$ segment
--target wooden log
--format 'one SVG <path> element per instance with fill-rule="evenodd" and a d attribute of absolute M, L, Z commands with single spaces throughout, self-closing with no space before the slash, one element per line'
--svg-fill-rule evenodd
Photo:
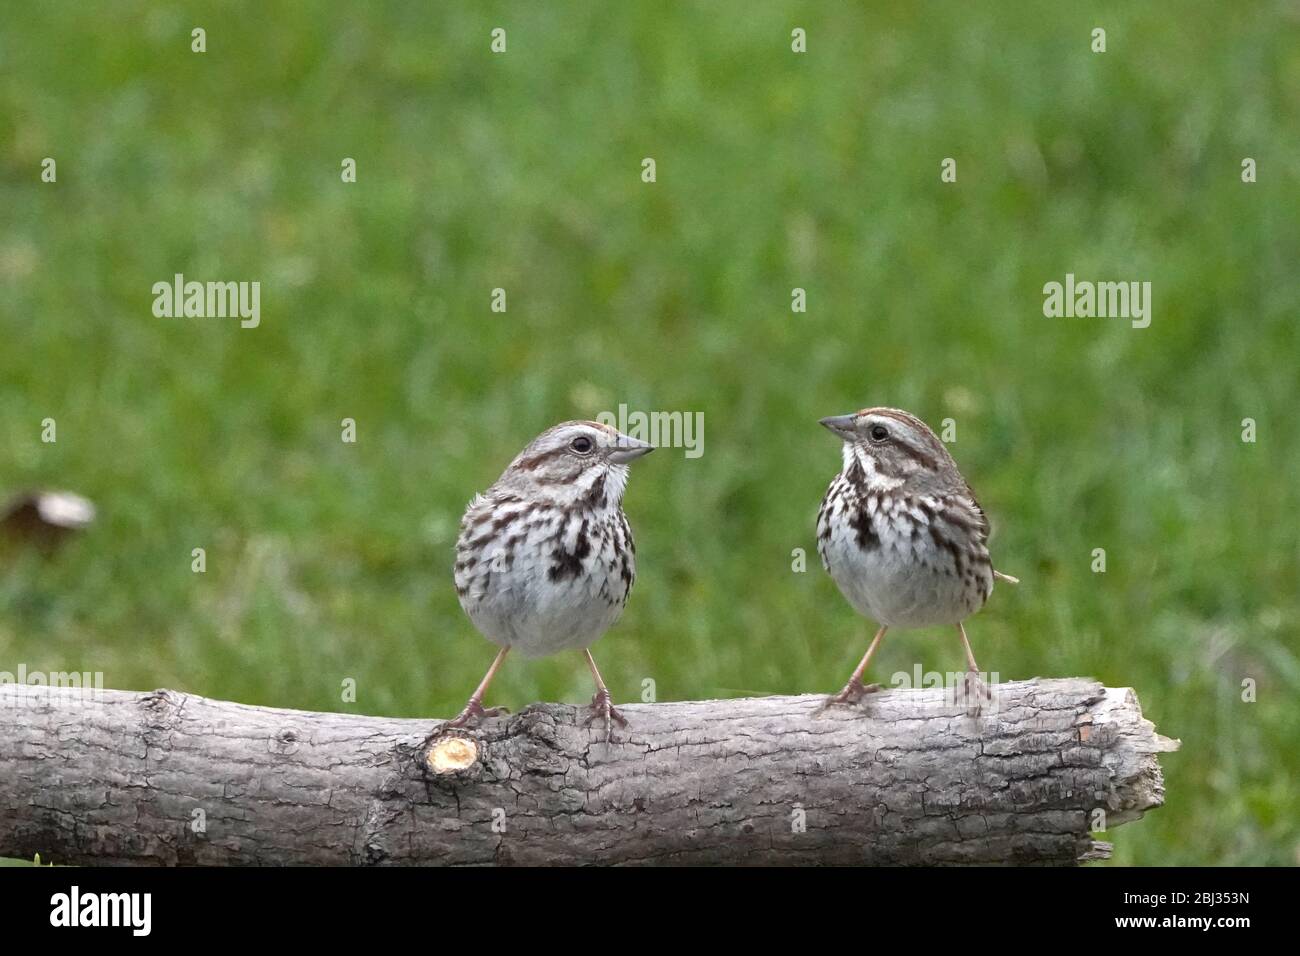
<path fill-rule="evenodd" d="M 13 684 L 0 686 L 0 854 L 66 864 L 990 864 L 1071 864 L 1108 855 L 1094 831 L 1136 819 L 1164 801 L 1157 753 L 1178 747 L 1143 719 L 1134 692 L 1074 677 L 1000 684 L 978 718 L 942 689 L 882 691 L 857 706 L 820 711 L 820 695 L 627 705 L 620 708 L 631 723 L 606 743 L 603 729 L 582 726 L 583 707 L 541 703 L 467 731 L 443 731 L 441 722 L 263 708 L 174 692 L 70 691 Z"/>

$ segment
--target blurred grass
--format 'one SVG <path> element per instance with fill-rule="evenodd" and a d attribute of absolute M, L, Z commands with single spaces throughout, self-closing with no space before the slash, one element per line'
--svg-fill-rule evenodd
<path fill-rule="evenodd" d="M 1300 5 L 1288 3 L 905 5 L 728 3 L 257 4 L 42 3 L 10 9 L 0 41 L 0 488 L 73 487 L 101 505 L 101 522 L 54 561 L 12 557 L 0 577 L 0 669 L 101 670 L 112 688 L 170 687 L 258 704 L 414 716 L 448 715 L 461 705 L 492 655 L 460 612 L 449 577 L 459 512 L 531 436 L 555 421 L 628 406 L 705 413 L 704 457 L 662 453 L 636 466 L 626 505 L 637 535 L 640 578 L 622 623 L 596 649 L 615 696 L 633 700 L 650 677 L 661 699 L 830 690 L 841 685 L 869 634 L 817 565 L 812 520 L 839 453 L 815 419 L 875 403 L 959 422 L 954 453 L 994 520 L 996 560 L 1025 584 L 1001 589 L 969 629 L 981 663 L 1006 679 L 1081 674 L 1137 689 L 1147 714 L 1184 749 L 1165 758 L 1167 806 L 1114 834 L 1117 862 L 1136 864 L 1294 864 L 1300 853 L 1300 716 L 1296 264 L 1300 256 Z M 151 285 L 179 271 L 189 278 L 262 281 L 262 324 L 153 318 Z M 1153 282 L 1154 322 L 1043 318 L 1041 286 L 1065 276 Z M 516 709 L 534 699 L 586 700 L 591 690 L 579 657 L 507 665 L 490 696 Z M 877 671 L 959 668 L 961 648 L 943 631 L 891 635 Z M 38 182 L 42 157 L 57 158 L 58 184 Z M 508 54 L 487 51 L 494 26 L 508 29 Z M 1242 157 L 1258 159 L 1259 183 L 1240 183 Z M 792 287 L 808 289 L 809 313 L 790 313 Z M 958 183 L 940 184 L 939 162 L 957 157 Z M 808 54 L 790 53 L 792 27 L 808 30 Z M 341 418 L 358 420 L 358 444 L 339 441 Z M 792 548 L 812 554 L 808 574 L 791 573 Z M 191 27 L 206 28 L 208 53 L 190 53 Z M 1095 25 L 1108 29 L 1108 53 L 1088 50 Z M 507 289 L 508 313 L 488 311 L 492 288 Z M 357 159 L 358 183 L 340 183 L 342 157 Z M 58 443 L 39 442 L 44 417 L 58 420 Z M 1240 442 L 1242 418 L 1258 420 L 1258 443 Z M 207 548 L 207 574 L 190 572 L 192 548 Z M 644 156 L 657 159 L 658 183 L 639 181 Z M 1258 681 L 1258 702 L 1240 702 L 1242 679 Z M 359 682 L 356 704 L 339 701 L 345 677 Z M 1107 549 L 1107 573 L 1089 571 L 1095 547 Z"/>

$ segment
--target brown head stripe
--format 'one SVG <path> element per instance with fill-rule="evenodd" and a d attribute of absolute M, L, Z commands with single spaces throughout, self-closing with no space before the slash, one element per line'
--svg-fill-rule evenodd
<path fill-rule="evenodd" d="M 886 407 L 874 407 L 860 410 L 857 414 L 862 415 L 869 414 L 891 419 L 913 426 L 918 425 L 926 427 L 922 421 L 906 412 Z"/>
<path fill-rule="evenodd" d="M 519 462 L 517 466 L 520 470 L 531 471 L 536 469 L 547 462 L 560 456 L 566 453 L 566 448 L 558 448 L 545 451 L 529 458 L 524 459 Z"/>
<path fill-rule="evenodd" d="M 875 407 L 861 410 L 858 414 L 869 414 L 874 416 L 893 420 L 919 431 L 923 441 L 930 430 L 921 420 L 905 412 L 887 407 Z M 925 450 L 914 446 L 909 443 L 898 443 L 904 450 L 924 467 L 931 469 L 937 468 L 939 463 L 933 456 Z"/>

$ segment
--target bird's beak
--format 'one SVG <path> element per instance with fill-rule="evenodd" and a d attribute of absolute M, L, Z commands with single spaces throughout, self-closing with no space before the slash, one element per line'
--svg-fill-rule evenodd
<path fill-rule="evenodd" d="M 625 464 L 643 456 L 654 450 L 655 446 L 619 432 L 614 450 L 608 455 L 611 461 L 618 464 Z"/>
<path fill-rule="evenodd" d="M 845 440 L 854 440 L 853 427 L 856 419 L 856 415 L 848 414 L 846 415 L 832 416 L 820 419 L 819 423 Z"/>

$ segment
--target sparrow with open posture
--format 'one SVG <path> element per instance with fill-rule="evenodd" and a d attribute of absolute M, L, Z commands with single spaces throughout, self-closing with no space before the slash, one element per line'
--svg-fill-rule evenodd
<path fill-rule="evenodd" d="M 456 549 L 454 580 L 461 606 L 478 630 L 501 649 L 467 704 L 450 726 L 464 726 L 482 717 L 502 713 L 502 708 L 483 708 L 483 696 L 507 653 L 516 648 L 524 657 L 539 657 L 570 649 L 582 649 L 596 684 L 589 722 L 602 718 L 608 739 L 611 720 L 627 725 L 613 704 L 588 647 L 619 619 L 635 577 L 633 537 L 621 504 L 628 477 L 628 463 L 653 450 L 653 446 L 594 421 L 570 421 L 549 428 L 528 445 L 486 492 L 473 498 L 463 517 Z"/>
<path fill-rule="evenodd" d="M 982 607 L 992 593 L 995 576 L 1014 583 L 1016 579 L 994 571 L 987 546 L 989 525 L 981 507 L 941 440 L 917 417 L 897 409 L 878 407 L 823 419 L 820 423 L 843 439 L 843 468 L 826 491 L 817 519 L 818 547 L 824 566 L 855 611 L 878 622 L 879 630 L 843 690 L 826 704 L 853 703 L 878 686 L 865 686 L 861 678 L 888 628 L 915 628 L 942 625 L 956 626 L 969 664 L 966 692 L 988 696 L 962 622 Z"/>

